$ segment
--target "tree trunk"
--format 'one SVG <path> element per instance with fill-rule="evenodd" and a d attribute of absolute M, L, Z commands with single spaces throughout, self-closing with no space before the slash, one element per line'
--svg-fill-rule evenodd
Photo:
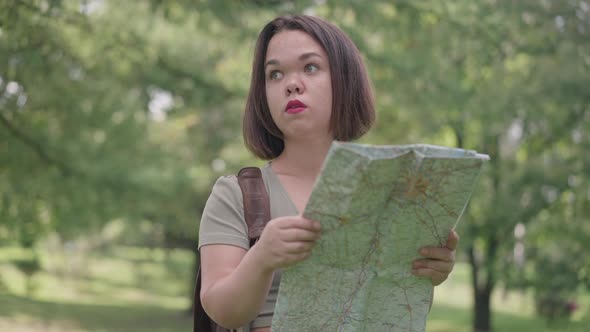
<path fill-rule="evenodd" d="M 487 237 L 487 245 L 485 254 L 485 258 L 477 258 L 476 248 L 473 245 L 469 247 L 469 260 L 472 271 L 472 286 L 474 297 L 474 313 L 473 326 L 474 332 L 488 332 L 492 331 L 491 316 L 491 297 L 493 289 L 495 285 L 494 267 L 494 263 L 497 250 L 498 240 L 492 236 Z"/>
<path fill-rule="evenodd" d="M 190 299 L 190 305 L 185 311 L 186 314 L 192 316 L 194 306 L 194 302 L 193 293 L 195 285 L 197 273 L 197 270 L 199 266 L 199 253 L 197 247 L 198 244 L 196 239 L 177 235 L 170 233 L 166 233 L 165 244 L 165 248 L 177 248 L 190 250 L 194 255 L 191 271 L 191 276 L 188 282 L 188 290 L 187 294 L 189 295 Z"/>
<path fill-rule="evenodd" d="M 197 271 L 199 268 L 200 264 L 199 253 L 196 246 L 194 246 L 193 252 L 195 253 L 194 258 L 192 266 L 190 284 L 191 288 L 189 289 L 194 291 L 194 289 L 196 285 Z M 191 295 L 190 307 L 188 312 L 191 317 L 193 314 L 194 309 L 195 305 L 195 298 L 193 298 L 193 292 L 189 292 Z"/>
<path fill-rule="evenodd" d="M 491 309 L 490 305 L 491 299 L 491 291 L 485 287 L 483 288 L 478 288 L 474 290 L 474 314 L 473 327 L 475 332 L 487 332 L 491 331 Z"/>

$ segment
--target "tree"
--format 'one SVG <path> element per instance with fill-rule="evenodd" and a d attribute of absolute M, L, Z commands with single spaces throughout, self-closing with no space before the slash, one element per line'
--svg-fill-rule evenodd
<path fill-rule="evenodd" d="M 18 244 L 31 248 L 51 233 L 67 239 L 96 234 L 111 220 L 124 220 L 130 241 L 196 250 L 198 220 L 215 176 L 237 170 L 237 165 L 251 163 L 252 159 L 242 147 L 239 125 L 248 82 L 250 54 L 255 35 L 261 24 L 252 21 L 256 17 L 264 21 L 282 2 L 237 4 L 232 1 L 79 1 L 10 0 L 0 3 L 0 177 L 0 243 Z M 154 225 L 152 237 L 138 231 L 144 221 Z"/>
<path fill-rule="evenodd" d="M 355 2 L 324 8 L 322 12 L 348 30 L 365 53 L 374 77 L 380 107 L 378 125 L 369 140 L 386 143 L 425 140 L 432 143 L 475 149 L 492 157 L 462 224 L 463 244 L 471 265 L 474 294 L 474 331 L 491 331 L 491 296 L 499 281 L 508 280 L 508 271 L 515 268 L 512 257 L 515 240 L 513 233 L 516 226 L 538 224 L 541 216 L 558 221 L 562 215 L 553 212 L 560 209 L 558 198 L 574 190 L 567 179 L 576 178 L 578 183 L 587 181 L 588 160 L 579 157 L 587 155 L 589 119 L 589 96 L 586 88 L 589 84 L 588 4 L 583 1 L 552 3 L 493 1 L 474 3 L 458 1 L 441 3 L 398 1 L 393 3 L 377 2 L 371 8 Z M 581 212 L 573 226 L 578 232 L 583 230 L 582 221 L 589 217 Z M 587 204 L 588 196 L 577 194 L 574 205 Z"/>
<path fill-rule="evenodd" d="M 474 330 L 491 330 L 490 296 L 500 282 L 511 282 L 519 268 L 513 253 L 518 241 L 530 251 L 528 262 L 547 258 L 548 252 L 536 249 L 551 246 L 556 229 L 573 238 L 571 250 L 588 250 L 583 244 L 588 238 L 590 153 L 589 34 L 590 7 L 587 1 L 536 2 L 499 0 L 434 2 L 396 1 L 195 1 L 173 0 L 128 1 L 91 1 L 11 0 L 0 2 L 0 240 L 30 247 L 52 231 L 65 238 L 94 233 L 113 219 L 123 219 L 134 234 L 143 220 L 160 228 L 158 244 L 195 249 L 198 220 L 215 177 L 234 172 L 242 165 L 255 163 L 243 147 L 239 126 L 248 83 L 255 34 L 269 18 L 287 11 L 313 13 L 333 21 L 350 34 L 365 56 L 377 94 L 378 122 L 365 142 L 389 144 L 424 142 L 475 149 L 492 157 L 461 224 L 462 246 L 471 262 L 474 293 Z M 527 229 L 525 238 L 517 239 L 513 234 L 516 227 Z M 590 272 L 578 269 L 580 283 Z"/>

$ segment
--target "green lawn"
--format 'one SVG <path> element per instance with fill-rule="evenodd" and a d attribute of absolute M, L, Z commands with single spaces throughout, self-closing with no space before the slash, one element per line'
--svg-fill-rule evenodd
<path fill-rule="evenodd" d="M 26 282 L 23 274 L 15 267 L 7 262 L 6 256 L 19 257 L 23 256 L 18 250 L 10 249 L 0 250 L 0 332 L 55 331 L 65 332 L 100 331 L 163 331 L 189 331 L 193 326 L 187 311 L 189 304 L 188 292 L 192 286 L 186 276 L 190 276 L 191 257 L 189 252 L 175 251 L 151 250 L 143 248 L 131 248 L 113 247 L 109 251 L 86 255 L 62 253 L 43 254 L 41 259 L 44 270 L 34 275 L 32 281 L 34 290 L 31 296 L 26 295 Z"/>
<path fill-rule="evenodd" d="M 590 330 L 590 294 L 586 294 L 579 299 L 581 306 L 569 322 L 557 322 L 548 327 L 544 319 L 537 317 L 534 313 L 534 306 L 532 294 L 517 292 L 505 292 L 500 288 L 494 292 L 492 301 L 493 313 L 493 326 L 495 332 L 529 331 L 542 332 L 559 332 L 563 331 L 586 332 Z M 471 307 L 473 302 L 471 289 L 469 285 L 469 268 L 467 264 L 458 263 L 449 279 L 443 284 L 435 288 L 434 302 L 427 325 L 427 332 L 471 332 Z"/>
<path fill-rule="evenodd" d="M 131 332 L 138 331 L 189 331 L 192 326 L 188 316 L 180 310 L 152 304 L 132 303 L 124 304 L 98 304 L 71 302 L 55 302 L 48 300 L 31 299 L 23 296 L 1 294 L 0 299 L 0 331 L 6 332 L 51 331 L 71 332 L 78 331 L 126 331 Z"/>
<path fill-rule="evenodd" d="M 190 274 L 191 253 L 179 251 L 148 250 L 144 248 L 112 247 L 107 251 L 76 255 L 71 253 L 45 253 L 41 258 L 43 269 L 32 277 L 33 292 L 28 296 L 24 274 L 10 263 L 10 257 L 22 257 L 27 256 L 15 248 L 0 248 L 0 332 L 53 331 L 59 332 L 114 331 L 138 332 L 153 331 L 191 331 L 192 322 L 186 310 L 189 304 L 188 294 L 192 291 L 192 285 L 187 279 Z M 552 328 L 547 327 L 544 321 L 533 315 L 531 295 L 515 293 L 502 294 L 501 290 L 496 292 L 493 302 L 494 308 L 494 326 L 496 332 L 509 331 L 586 331 L 590 323 L 587 318 L 590 311 L 590 296 L 581 297 L 581 308 L 571 322 L 562 323 Z M 471 293 L 468 284 L 468 266 L 459 263 L 448 281 L 436 288 L 435 300 L 426 330 L 432 332 L 471 332 Z"/>

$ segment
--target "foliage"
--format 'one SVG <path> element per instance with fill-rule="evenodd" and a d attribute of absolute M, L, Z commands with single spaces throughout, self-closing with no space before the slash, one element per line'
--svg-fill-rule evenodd
<path fill-rule="evenodd" d="M 366 55 L 376 86 L 379 108 L 378 125 L 369 137 L 369 141 L 385 143 L 427 142 L 475 149 L 492 157 L 458 231 L 473 268 L 474 308 L 474 330 L 491 330 L 490 297 L 499 280 L 509 280 L 510 272 L 517 268 L 514 254 L 517 242 L 513 232 L 518 228 L 535 230 L 523 242 L 525 252 L 538 253 L 526 256 L 538 267 L 551 268 L 543 263 L 541 252 L 564 258 L 575 251 L 560 245 L 560 239 L 568 239 L 577 252 L 587 252 L 583 245 L 588 238 L 588 188 L 590 133 L 590 40 L 590 5 L 584 1 L 540 2 L 527 1 L 435 2 L 377 2 L 370 8 L 352 1 L 343 5 L 339 2 L 317 11 L 338 22 L 349 32 Z M 577 288 L 581 280 L 577 274 L 587 274 L 588 261 L 569 260 L 568 268 L 560 270 L 567 285 L 563 290 Z M 533 284 L 542 295 L 542 280 L 549 280 L 545 270 L 537 269 Z"/>
<path fill-rule="evenodd" d="M 283 12 L 306 12 L 330 19 L 351 35 L 365 57 L 377 93 L 378 125 L 363 140 L 370 143 L 395 144 L 423 142 L 471 148 L 492 156 L 459 229 L 462 247 L 471 261 L 475 302 L 475 329 L 491 329 L 489 298 L 499 282 L 542 290 L 556 282 L 565 295 L 588 281 L 590 261 L 588 255 L 590 179 L 590 4 L 585 0 L 547 1 L 370 1 L 188 1 L 184 0 L 98 1 L 9 0 L 0 2 L 0 243 L 17 243 L 30 248 L 54 232 L 64 240 L 97 234 L 114 223 L 125 225 L 120 238 L 131 242 L 194 248 L 200 211 L 217 176 L 235 172 L 242 165 L 256 163 L 243 147 L 239 127 L 248 81 L 255 34 L 269 18 Z M 564 279 L 546 278 L 560 271 Z"/>
<path fill-rule="evenodd" d="M 26 247 L 53 231 L 66 238 L 98 231 L 105 223 L 115 218 L 124 218 L 133 224 L 144 220 L 165 225 L 166 232 L 185 235 L 195 240 L 199 209 L 203 204 L 215 173 L 210 164 L 233 142 L 238 142 L 239 102 L 243 89 L 229 87 L 218 79 L 216 67 L 234 65 L 235 58 L 229 59 L 234 50 L 216 41 L 226 31 L 219 29 L 218 11 L 210 12 L 206 4 L 190 5 L 178 2 L 117 2 L 95 1 L 77 3 L 73 1 L 8 1 L 1 4 L 0 82 L 1 168 L 1 209 L 0 240 L 17 240 Z M 129 21 L 129 17 L 142 18 Z"/>

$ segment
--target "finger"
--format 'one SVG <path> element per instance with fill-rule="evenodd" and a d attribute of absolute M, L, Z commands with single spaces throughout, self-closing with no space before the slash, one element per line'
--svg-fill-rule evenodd
<path fill-rule="evenodd" d="M 296 228 L 291 228 L 289 229 L 283 230 L 281 234 L 282 234 L 281 238 L 286 242 L 310 241 L 316 241 L 320 237 L 320 233 L 311 231 L 306 229 Z"/>
<path fill-rule="evenodd" d="M 301 218 L 302 222 L 302 226 L 303 228 L 311 230 L 315 232 L 319 232 L 321 229 L 321 225 L 319 221 L 309 219 L 302 217 Z"/>
<path fill-rule="evenodd" d="M 454 262 L 443 261 L 439 260 L 421 259 L 422 260 L 417 260 L 412 263 L 412 269 L 418 269 L 425 268 L 434 270 L 438 271 L 442 273 L 448 274 L 453 270 Z"/>
<path fill-rule="evenodd" d="M 455 261 L 455 251 L 450 249 L 446 247 L 424 247 L 420 249 L 420 254 L 426 258 L 447 261 Z"/>
<path fill-rule="evenodd" d="M 290 253 L 282 255 L 280 259 L 279 258 L 278 266 L 282 268 L 288 267 L 293 265 L 310 257 L 311 253 L 311 251 L 306 251 L 308 252 L 296 253 Z"/>
<path fill-rule="evenodd" d="M 455 230 L 453 228 L 449 233 L 447 241 L 445 246 L 450 249 L 453 250 L 455 250 L 459 241 L 459 236 Z"/>
<path fill-rule="evenodd" d="M 320 223 L 317 221 L 308 219 L 301 217 L 288 217 L 280 220 L 280 226 L 282 229 L 295 228 L 307 229 L 308 230 L 318 232 L 320 231 Z"/>
<path fill-rule="evenodd" d="M 298 242 L 287 242 L 285 245 L 285 252 L 289 254 L 301 254 L 306 253 L 311 251 L 315 245 L 315 242 L 307 241 L 300 241 Z"/>
<path fill-rule="evenodd" d="M 430 278 L 433 285 L 436 286 L 443 282 L 443 281 L 447 279 L 448 275 L 447 273 L 442 273 L 438 271 L 427 268 L 421 268 L 417 269 L 412 269 L 412 274 L 419 277 L 423 277 Z"/>

